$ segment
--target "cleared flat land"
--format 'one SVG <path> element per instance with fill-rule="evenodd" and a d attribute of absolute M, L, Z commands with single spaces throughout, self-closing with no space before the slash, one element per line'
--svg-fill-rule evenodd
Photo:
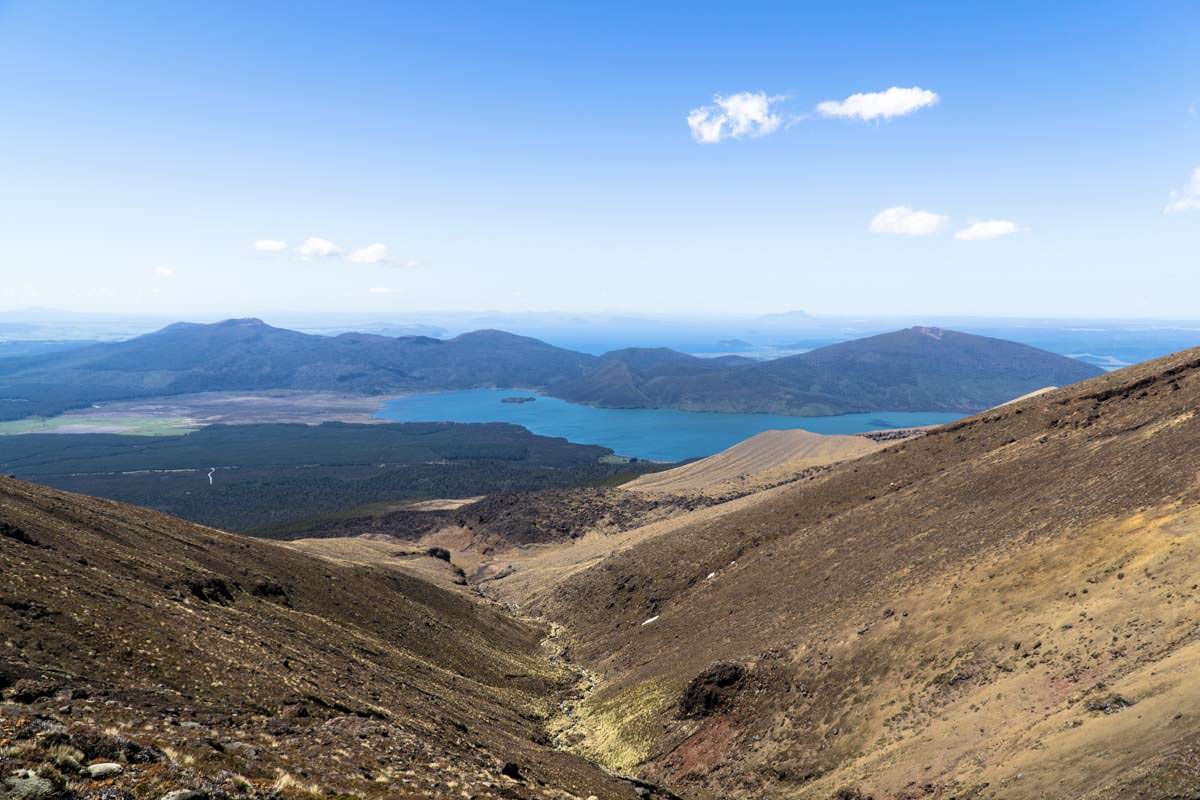
<path fill-rule="evenodd" d="M 213 424 L 248 424 L 268 422 L 314 424 L 327 421 L 366 423 L 386 422 L 375 416 L 383 402 L 401 395 L 373 396 L 328 392 L 273 391 L 269 392 L 216 392 L 189 394 L 101 404 L 49 418 L 33 418 L 0 423 L 0 436 L 30 433 L 113 433 L 135 435 L 175 435 Z"/>
<path fill-rule="evenodd" d="M 143 436 L 176 435 L 195 430 L 200 426 L 188 417 L 143 415 L 93 411 L 74 413 L 48 418 L 33 418 L 0 422 L 0 436 L 39 433 L 72 434 L 91 434 L 104 433 Z"/>

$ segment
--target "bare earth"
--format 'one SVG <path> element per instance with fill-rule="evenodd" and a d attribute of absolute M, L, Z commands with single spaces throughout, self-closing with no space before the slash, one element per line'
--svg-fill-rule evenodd
<path fill-rule="evenodd" d="M 211 392 L 152 398 L 103 404 L 43 420 L 22 420 L 11 423 L 0 423 L 0 433 L 117 433 L 151 435 L 171 435 L 190 431 L 211 424 L 289 423 L 316 424 L 327 421 L 362 423 L 382 423 L 376 415 L 383 403 L 400 395 L 374 396 L 328 392 L 282 391 L 264 392 Z"/>

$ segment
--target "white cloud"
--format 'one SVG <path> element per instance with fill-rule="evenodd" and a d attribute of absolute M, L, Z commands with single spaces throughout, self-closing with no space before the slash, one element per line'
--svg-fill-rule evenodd
<path fill-rule="evenodd" d="M 764 136 L 777 130 L 783 121 L 781 116 L 772 110 L 772 105 L 784 99 L 780 96 L 769 96 L 762 92 L 741 92 L 727 97 L 715 94 L 713 104 L 694 109 L 687 115 L 687 123 L 695 140 L 700 143 L 708 144 L 717 143 L 729 139 Z"/>
<path fill-rule="evenodd" d="M 381 243 L 375 243 L 368 246 L 354 250 L 348 256 L 348 260 L 354 263 L 371 264 L 381 263 L 387 261 L 387 247 Z"/>
<path fill-rule="evenodd" d="M 163 265 L 155 267 L 153 271 L 156 276 L 164 278 L 169 278 L 175 276 L 175 270 L 171 267 Z"/>
<path fill-rule="evenodd" d="M 955 233 L 954 239 L 964 241 L 982 241 L 993 240 L 1019 232 L 1019 228 L 1014 222 L 1007 220 L 983 220 L 974 222 Z"/>
<path fill-rule="evenodd" d="M 1193 170 L 1189 183 L 1183 189 L 1171 192 L 1171 200 L 1164 209 L 1164 213 L 1175 213 L 1190 210 L 1200 210 L 1200 166 Z"/>
<path fill-rule="evenodd" d="M 872 233 L 917 236 L 927 236 L 938 232 L 948 222 L 946 216 L 927 211 L 915 210 L 908 206 L 903 205 L 886 209 L 875 216 L 871 221 L 869 228 Z"/>
<path fill-rule="evenodd" d="M 280 240 L 264 239 L 260 239 L 253 242 L 253 247 L 256 251 L 263 252 L 281 252 L 287 249 L 287 243 Z"/>
<path fill-rule="evenodd" d="M 373 287 L 367 290 L 369 293 L 382 295 L 383 294 L 390 294 L 395 292 L 395 289 L 388 287 Z"/>
<path fill-rule="evenodd" d="M 302 258 L 307 260 L 317 257 L 327 257 L 336 255 L 342 252 L 340 248 L 332 242 L 323 238 L 313 237 L 309 237 L 296 249 L 296 253 Z"/>
<path fill-rule="evenodd" d="M 939 100 L 937 93 L 916 86 L 908 88 L 892 87 L 883 92 L 863 93 L 856 93 L 840 101 L 831 100 L 819 103 L 816 108 L 818 113 L 826 117 L 858 119 L 866 121 L 881 118 L 888 118 L 910 114 L 922 108 L 936 104 Z"/>

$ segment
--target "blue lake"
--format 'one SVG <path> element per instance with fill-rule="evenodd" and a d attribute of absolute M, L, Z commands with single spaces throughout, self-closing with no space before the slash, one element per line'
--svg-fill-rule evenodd
<path fill-rule="evenodd" d="M 517 404 L 500 402 L 502 398 L 534 396 L 529 391 L 484 389 L 407 396 L 386 402 L 377 416 L 392 421 L 507 422 L 520 425 L 539 435 L 563 437 L 575 443 L 604 445 L 622 455 L 662 461 L 673 461 L 710 455 L 765 430 L 799 428 L 824 434 L 852 434 L 871 430 L 941 424 L 959 418 L 959 414 L 935 412 L 879 412 L 820 417 L 802 417 L 762 414 L 706 413 L 659 409 L 608 409 L 570 403 L 538 394 L 535 402 Z"/>

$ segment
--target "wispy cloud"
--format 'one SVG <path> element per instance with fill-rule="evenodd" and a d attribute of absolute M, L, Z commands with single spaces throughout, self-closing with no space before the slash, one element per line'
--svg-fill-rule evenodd
<path fill-rule="evenodd" d="M 1171 192 L 1171 200 L 1164 209 L 1164 213 L 1170 214 L 1184 211 L 1200 209 L 1200 166 L 1193 170 L 1189 183 L 1184 188 Z"/>
<path fill-rule="evenodd" d="M 377 242 L 347 251 L 332 241 L 321 237 L 308 237 L 290 251 L 298 258 L 305 261 L 338 257 L 348 263 L 373 265 L 375 264 L 411 268 L 420 266 L 416 260 L 394 260 L 389 255 L 389 248 L 383 243 Z M 254 242 L 254 250 L 265 253 L 284 253 L 288 251 L 288 244 L 281 240 L 262 239 Z"/>
<path fill-rule="evenodd" d="M 296 252 L 301 258 L 306 260 L 321 257 L 328 257 L 337 255 L 342 252 L 341 248 L 329 240 L 317 237 L 310 237 L 305 239 L 303 243 L 296 248 Z"/>
<path fill-rule="evenodd" d="M 375 243 L 352 251 L 347 257 L 350 262 L 365 264 L 376 264 L 388 261 L 387 252 L 387 247 L 381 243 Z"/>
<path fill-rule="evenodd" d="M 156 276 L 162 278 L 172 278 L 175 274 L 175 269 L 169 266 L 162 265 L 154 267 L 153 271 Z"/>
<path fill-rule="evenodd" d="M 1020 230 L 1016 224 L 1009 220 L 980 220 L 972 223 L 965 228 L 955 232 L 954 239 L 964 241 L 983 241 L 992 240 L 1016 233 Z"/>
<path fill-rule="evenodd" d="M 390 287 L 373 287 L 367 290 L 371 294 L 375 294 L 379 295 L 390 294 L 394 293 L 396 290 Z"/>
<path fill-rule="evenodd" d="M 819 103 L 816 108 L 818 114 L 825 117 L 856 119 L 867 121 L 907 115 L 926 107 L 936 104 L 940 98 L 936 92 L 916 86 L 908 88 L 892 87 L 882 92 L 858 93 L 849 96 L 843 100 L 830 100 Z"/>
<path fill-rule="evenodd" d="M 769 96 L 762 92 L 741 92 L 730 96 L 714 95 L 714 103 L 693 109 L 687 116 L 687 123 L 695 140 L 703 144 L 712 144 L 731 139 L 764 136 L 777 130 L 783 122 L 782 116 L 772 107 L 785 98 L 781 96 Z"/>
<path fill-rule="evenodd" d="M 869 229 L 872 233 L 914 236 L 928 236 L 936 233 L 944 227 L 949 218 L 944 215 L 922 210 L 915 210 L 905 204 L 883 210 L 870 221 Z"/>

